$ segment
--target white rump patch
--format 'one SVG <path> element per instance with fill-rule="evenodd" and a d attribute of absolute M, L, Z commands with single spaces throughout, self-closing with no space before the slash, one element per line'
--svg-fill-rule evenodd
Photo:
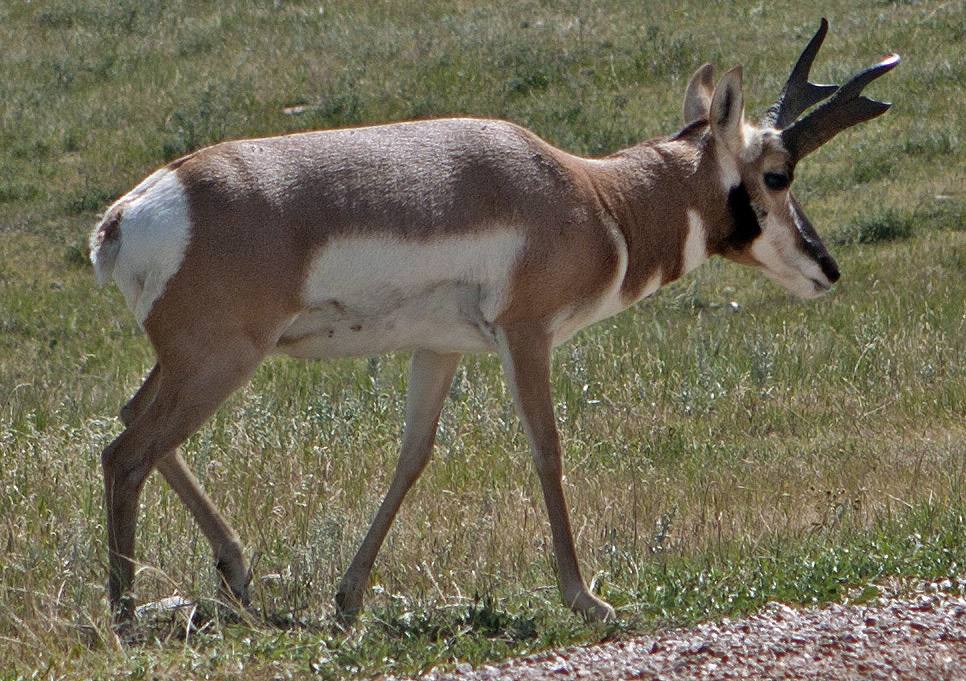
<path fill-rule="evenodd" d="M 176 173 L 167 169 L 159 169 L 116 203 L 123 211 L 120 227 L 120 246 L 113 276 L 129 307 L 142 327 L 157 299 L 161 296 L 168 281 L 180 268 L 190 237 L 190 227 L 187 198 L 182 184 Z"/>
<path fill-rule="evenodd" d="M 707 230 L 698 212 L 693 209 L 687 209 L 688 231 L 683 248 L 682 261 L 682 277 L 702 264 L 708 259 L 707 242 Z"/>

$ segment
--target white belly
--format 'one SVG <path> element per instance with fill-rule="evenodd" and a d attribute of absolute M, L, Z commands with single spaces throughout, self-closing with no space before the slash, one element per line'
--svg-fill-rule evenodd
<path fill-rule="evenodd" d="M 484 234 L 454 235 L 421 242 L 386 236 L 350 237 L 326 245 L 314 259 L 302 293 L 306 310 L 297 316 L 281 336 L 276 351 L 298 357 L 317 358 L 348 356 L 369 356 L 422 347 L 440 352 L 471 353 L 495 349 L 492 324 L 506 305 L 506 293 L 511 274 L 524 242 L 522 236 L 513 229 L 496 229 Z"/>
<path fill-rule="evenodd" d="M 328 300 L 299 315 L 284 332 L 277 346 L 277 351 L 294 357 L 319 358 L 378 355 L 396 351 L 421 348 L 442 352 L 470 353 L 493 350 L 493 329 L 480 315 L 480 288 L 447 284 L 423 291 L 405 299 L 352 301 Z"/>

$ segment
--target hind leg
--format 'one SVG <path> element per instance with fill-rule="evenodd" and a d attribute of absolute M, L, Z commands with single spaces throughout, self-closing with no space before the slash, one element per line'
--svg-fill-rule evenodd
<path fill-rule="evenodd" d="M 242 545 L 236 532 L 227 522 L 201 487 L 179 452 L 176 450 L 157 462 L 157 468 L 187 507 L 212 547 L 216 567 L 220 576 L 220 591 L 229 601 L 236 601 L 244 607 L 249 605 L 248 586 L 251 580 L 251 572 L 242 552 Z"/>
<path fill-rule="evenodd" d="M 156 467 L 192 514 L 213 549 L 216 567 L 221 577 L 220 587 L 223 594 L 247 607 L 249 603 L 248 590 L 251 574 L 247 563 L 243 556 L 241 543 L 236 533 L 223 517 L 202 488 L 179 452 L 175 450 L 157 461 Z M 161 375 L 160 364 L 156 363 L 135 395 L 121 410 L 120 418 L 127 427 L 153 402 L 157 394 Z"/>
<path fill-rule="evenodd" d="M 195 483 L 195 490 L 186 492 L 185 468 L 174 450 L 203 424 L 231 393 L 246 382 L 260 362 L 264 353 L 249 341 L 228 339 L 220 343 L 207 345 L 219 349 L 218 355 L 199 353 L 189 356 L 170 356 L 160 360 L 131 404 L 144 409 L 138 414 L 127 413 L 134 418 L 124 431 L 104 451 L 101 459 L 104 476 L 110 572 L 109 591 L 112 608 L 118 620 L 133 618 L 133 600 L 129 593 L 133 582 L 135 533 L 140 494 L 147 477 L 156 466 L 174 481 L 173 485 L 195 515 L 208 519 L 217 514 Z M 219 516 L 221 533 L 238 543 L 234 533 Z M 234 570 L 239 566 L 231 560 L 240 556 L 240 550 L 228 560 Z M 209 504 L 192 506 L 201 497 Z M 147 396 L 155 391 L 153 400 L 148 403 Z M 236 586 L 240 579 L 235 577 L 231 586 Z"/>
<path fill-rule="evenodd" d="M 129 426 L 144 410 L 154 399 L 157 393 L 161 374 L 160 364 L 156 362 L 141 386 L 135 394 L 120 410 L 119 417 L 122 422 L 125 426 Z"/>

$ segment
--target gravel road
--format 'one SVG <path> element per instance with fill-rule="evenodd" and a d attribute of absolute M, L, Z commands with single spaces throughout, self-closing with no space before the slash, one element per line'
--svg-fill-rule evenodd
<path fill-rule="evenodd" d="M 542 681 L 572 679 L 603 681 L 626 679 L 681 681 L 740 679 L 851 681 L 858 679 L 901 681 L 966 681 L 966 598 L 942 592 L 942 586 L 929 585 L 916 595 L 904 598 L 884 598 L 862 605 L 833 605 L 818 609 L 796 609 L 774 602 L 754 616 L 593 645 L 576 647 L 475 669 L 465 665 L 452 672 L 427 674 L 422 681 Z"/>

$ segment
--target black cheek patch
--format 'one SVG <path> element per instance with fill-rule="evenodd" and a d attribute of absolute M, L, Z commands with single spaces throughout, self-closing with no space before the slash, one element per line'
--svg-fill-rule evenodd
<path fill-rule="evenodd" d="M 743 182 L 730 190 L 727 203 L 732 223 L 732 230 L 726 241 L 729 246 L 737 250 L 741 250 L 749 244 L 762 233 L 762 229 L 751 203 L 750 197 Z"/>

